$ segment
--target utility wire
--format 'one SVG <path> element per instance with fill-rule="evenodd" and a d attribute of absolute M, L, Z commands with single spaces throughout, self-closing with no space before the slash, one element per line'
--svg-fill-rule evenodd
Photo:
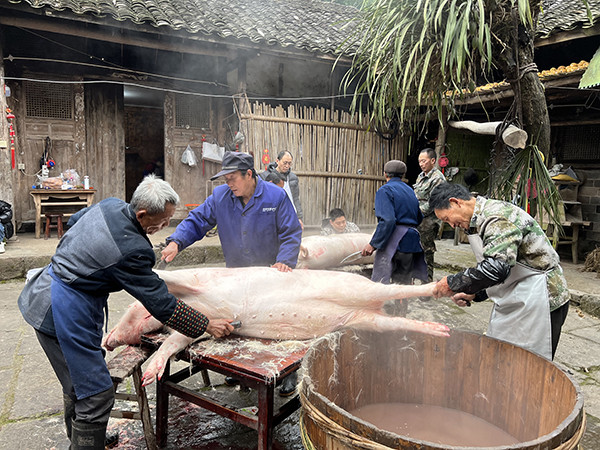
<path fill-rule="evenodd" d="M 122 81 L 104 80 L 82 80 L 78 81 L 68 80 L 54 80 L 4 76 L 4 79 L 14 81 L 24 81 L 44 83 L 67 84 L 112 84 L 136 87 L 140 88 L 172 93 L 197 96 L 211 98 L 231 98 L 233 95 L 223 94 L 209 94 L 157 87 Z M 335 98 L 340 98 L 351 97 L 351 95 L 341 94 L 336 95 L 305 97 L 248 97 L 249 100 L 263 100 L 286 101 L 319 100 L 325 100 Z"/>
<path fill-rule="evenodd" d="M 179 81 L 198 83 L 229 88 L 229 85 L 219 83 L 215 81 L 195 80 L 196 79 L 183 78 L 135 70 L 120 67 L 116 69 L 114 68 L 101 65 L 83 62 L 71 61 L 46 58 L 24 57 L 17 57 L 10 55 L 9 56 L 4 58 L 4 59 L 12 62 L 16 60 L 29 61 L 43 62 L 67 64 L 106 69 L 117 70 L 124 72 L 172 80 Z"/>

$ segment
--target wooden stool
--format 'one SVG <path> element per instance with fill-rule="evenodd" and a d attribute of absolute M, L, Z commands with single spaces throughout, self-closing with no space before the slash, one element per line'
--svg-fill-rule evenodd
<path fill-rule="evenodd" d="M 110 415 L 111 417 L 137 420 L 141 420 L 145 439 L 148 450 L 153 450 L 157 449 L 156 438 L 153 429 L 145 387 L 142 384 L 142 379 L 141 366 L 152 354 L 153 350 L 133 346 L 129 346 L 124 349 L 107 364 L 114 385 L 115 393 L 115 399 L 138 403 L 138 411 L 121 410 L 113 408 Z M 130 394 L 121 392 L 117 392 L 117 386 L 130 376 L 132 376 L 135 389 L 135 394 Z"/>
<path fill-rule="evenodd" d="M 59 239 L 64 235 L 63 229 L 63 225 L 62 220 L 64 215 L 60 213 L 52 214 L 48 213 L 44 215 L 46 219 L 45 232 L 44 239 L 48 239 L 50 236 L 50 229 L 57 229 L 58 239 Z M 52 219 L 56 219 L 56 225 L 52 225 Z"/>

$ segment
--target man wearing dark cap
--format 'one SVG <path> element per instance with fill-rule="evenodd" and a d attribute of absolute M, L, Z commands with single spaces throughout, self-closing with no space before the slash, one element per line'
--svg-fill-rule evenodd
<path fill-rule="evenodd" d="M 205 202 L 190 212 L 187 218 L 180 223 L 173 234 L 167 238 L 168 245 L 162 252 L 162 258 L 168 263 L 182 250 L 204 237 L 208 231 L 216 226 L 222 247 L 227 267 L 271 266 L 281 271 L 290 271 L 296 266 L 302 233 L 299 221 L 293 206 L 285 192 L 273 184 L 264 181 L 255 174 L 253 156 L 240 152 L 228 152 L 224 155 L 221 171 L 212 177 L 211 181 L 224 175 L 226 184 L 217 186 Z"/>
<path fill-rule="evenodd" d="M 258 177 L 254 168 L 254 160 L 251 155 L 239 152 L 226 152 L 223 158 L 222 170 L 211 178 L 211 181 L 224 175 L 226 184 L 216 187 L 205 202 L 190 212 L 187 218 L 180 223 L 173 234 L 167 238 L 168 245 L 162 252 L 162 259 L 169 263 L 182 250 L 205 236 L 207 232 L 216 226 L 222 247 L 227 267 L 270 266 L 284 272 L 290 271 L 296 266 L 300 246 L 302 230 L 298 217 L 286 192 L 277 186 Z M 283 379 L 279 394 L 284 397 L 293 394 L 296 388 L 297 376 L 295 372 Z M 231 385 L 239 383 L 237 379 L 226 377 L 226 384 Z"/>
<path fill-rule="evenodd" d="M 378 220 L 378 224 L 370 242 L 362 251 L 362 256 L 369 256 L 376 250 L 371 280 L 385 284 L 392 282 L 400 284 L 411 284 L 413 277 L 427 281 L 427 270 L 418 232 L 416 228 L 422 220 L 422 214 L 419 208 L 419 203 L 413 190 L 402 179 L 407 170 L 404 162 L 397 160 L 391 160 L 384 165 L 384 174 L 387 182 L 377 191 L 375 199 L 375 214 Z"/>

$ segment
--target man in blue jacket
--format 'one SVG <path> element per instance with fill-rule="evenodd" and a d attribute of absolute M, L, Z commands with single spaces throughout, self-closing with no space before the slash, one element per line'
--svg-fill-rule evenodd
<path fill-rule="evenodd" d="M 152 315 L 166 325 L 190 337 L 200 337 L 205 331 L 218 338 L 233 332 L 232 320 L 219 319 L 210 321 L 206 316 L 169 294 L 166 284 L 152 271 L 155 261 L 154 251 L 147 235 L 152 234 L 167 226 L 180 199 L 168 183 L 149 175 L 139 184 L 129 204 L 117 198 L 108 198 L 72 216 L 69 222 L 72 226 L 62 238 L 49 265 L 35 274 L 27 283 L 18 300 L 19 307 L 24 318 L 35 330 L 39 342 L 46 354 L 63 388 L 64 418 L 72 449 L 104 449 L 106 428 L 114 401 L 113 384 L 104 359 L 105 351 L 101 348 L 102 328 L 107 319 L 109 293 L 124 289 L 143 304 Z"/>
<path fill-rule="evenodd" d="M 187 218 L 180 223 L 173 234 L 167 238 L 168 245 L 162 252 L 162 258 L 169 263 L 180 251 L 204 237 L 208 231 L 217 226 L 217 228 L 227 267 L 271 266 L 281 271 L 291 271 L 296 265 L 300 246 L 302 230 L 293 206 L 284 190 L 257 177 L 252 156 L 239 152 L 227 152 L 223 159 L 221 171 L 211 178 L 225 177 L 226 185 L 217 186 L 205 202 L 190 212 Z"/>
<path fill-rule="evenodd" d="M 423 219 L 418 200 L 413 190 L 402 179 L 406 172 L 406 166 L 404 162 L 397 160 L 391 160 L 384 165 L 384 172 L 386 183 L 377 191 L 375 199 L 375 214 L 378 220 L 378 224 L 370 242 L 362 251 L 363 256 L 369 256 L 376 250 L 371 280 L 385 284 L 392 282 L 400 284 L 412 284 L 412 280 L 416 278 L 427 281 L 427 269 L 417 227 Z"/>
<path fill-rule="evenodd" d="M 181 250 L 204 237 L 216 224 L 227 267 L 270 266 L 284 272 L 291 271 L 297 264 L 302 232 L 300 221 L 286 192 L 279 187 L 258 177 L 254 168 L 253 156 L 239 152 L 229 152 L 224 155 L 221 171 L 211 178 L 225 177 L 226 185 L 217 186 L 205 202 L 190 212 L 187 218 L 180 223 L 173 234 L 167 238 L 168 245 L 162 252 L 162 258 L 169 263 Z M 279 393 L 282 397 L 291 395 L 296 389 L 296 372 L 283 379 Z M 235 378 L 227 377 L 225 381 L 230 385 L 239 383 Z"/>

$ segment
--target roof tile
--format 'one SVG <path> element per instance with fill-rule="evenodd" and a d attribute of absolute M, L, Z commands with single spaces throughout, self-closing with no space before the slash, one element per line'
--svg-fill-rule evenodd
<path fill-rule="evenodd" d="M 199 33 L 227 38 L 248 39 L 254 42 L 285 47 L 293 47 L 313 52 L 334 53 L 347 37 L 347 31 L 342 31 L 342 25 L 358 15 L 358 9 L 334 3 L 329 3 L 313 0 L 9 0 L 13 3 L 26 3 L 35 8 L 47 7 L 58 11 L 69 10 L 78 15 L 93 15 L 103 17 L 107 16 L 119 21 L 129 20 L 137 24 L 145 23 L 158 27 L 166 26 L 176 30 L 183 30 L 194 34 Z"/>

